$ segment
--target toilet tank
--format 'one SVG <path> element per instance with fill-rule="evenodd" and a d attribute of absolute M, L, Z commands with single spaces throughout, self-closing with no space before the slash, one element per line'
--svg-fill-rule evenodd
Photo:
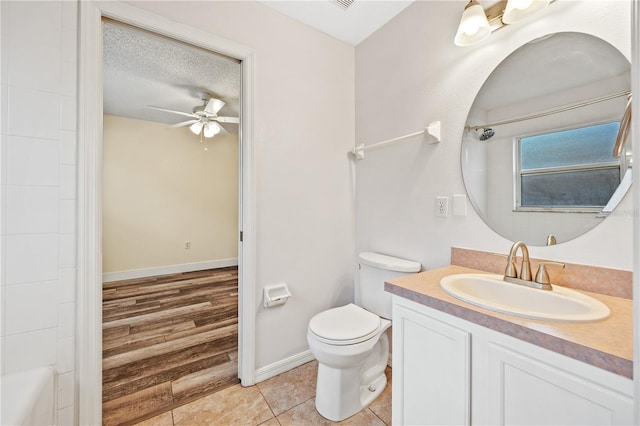
<path fill-rule="evenodd" d="M 365 309 L 387 319 L 391 319 L 392 315 L 392 309 L 391 294 L 384 290 L 385 281 L 414 273 L 419 272 L 421 268 L 421 264 L 417 262 L 372 252 L 364 252 L 359 255 L 359 276 L 356 284 L 359 297 L 360 306 Z"/>

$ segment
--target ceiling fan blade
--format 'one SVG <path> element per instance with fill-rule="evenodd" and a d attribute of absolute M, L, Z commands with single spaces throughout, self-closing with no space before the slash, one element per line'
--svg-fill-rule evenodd
<path fill-rule="evenodd" d="M 239 117 L 215 117 L 214 119 L 219 122 L 224 123 L 233 123 L 238 124 L 239 122 Z"/>
<path fill-rule="evenodd" d="M 199 119 L 191 119 L 193 120 L 189 120 L 171 125 L 167 128 L 175 128 L 182 127 L 190 125 L 199 121 Z"/>
<path fill-rule="evenodd" d="M 215 115 L 224 107 L 225 103 L 225 102 L 222 101 L 214 98 L 210 98 L 207 103 L 205 110 L 208 113 Z"/>
<path fill-rule="evenodd" d="M 177 114 L 189 117 L 195 118 L 199 118 L 200 117 L 192 113 L 188 113 L 180 111 L 173 110 L 155 106 L 147 105 L 147 107 L 153 109 L 166 112 Z"/>

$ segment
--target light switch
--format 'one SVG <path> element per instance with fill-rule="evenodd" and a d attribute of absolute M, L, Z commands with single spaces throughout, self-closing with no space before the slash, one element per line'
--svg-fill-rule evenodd
<path fill-rule="evenodd" d="M 466 194 L 453 194 L 453 216 L 467 216 L 466 198 Z"/>

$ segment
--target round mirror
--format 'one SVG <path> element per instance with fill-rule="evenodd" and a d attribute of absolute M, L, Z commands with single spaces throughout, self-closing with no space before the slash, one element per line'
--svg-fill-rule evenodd
<path fill-rule="evenodd" d="M 515 51 L 499 64 L 481 88 L 469 112 L 461 146 L 461 161 L 463 177 L 469 198 L 476 211 L 489 227 L 504 237 L 514 241 L 520 240 L 530 245 L 556 244 L 573 239 L 599 224 L 618 204 L 631 184 L 631 142 L 620 147 L 628 120 L 623 120 L 630 95 L 630 63 L 621 52 L 603 40 L 587 34 L 566 32 L 548 35 L 532 41 Z"/>

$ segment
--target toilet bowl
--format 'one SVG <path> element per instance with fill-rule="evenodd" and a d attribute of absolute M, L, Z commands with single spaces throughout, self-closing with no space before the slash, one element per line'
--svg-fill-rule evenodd
<path fill-rule="evenodd" d="M 307 338 L 311 351 L 318 361 L 318 378 L 316 388 L 316 408 L 323 417 L 333 421 L 340 421 L 355 414 L 368 405 L 383 391 L 386 384 L 386 377 L 384 373 L 389 358 L 389 341 L 385 332 L 391 325 L 391 321 L 379 317 L 353 304 L 343 306 L 325 311 L 313 317 L 309 324 Z"/>
<path fill-rule="evenodd" d="M 360 298 L 363 308 L 353 303 L 318 313 L 309 322 L 307 338 L 311 352 L 319 362 L 318 369 L 315 404 L 318 411 L 323 417 L 333 421 L 340 421 L 357 413 L 374 401 L 383 391 L 387 382 L 385 371 L 389 357 L 389 341 L 386 331 L 391 325 L 391 297 L 389 293 L 384 292 L 384 281 L 393 278 L 420 270 L 421 264 L 376 253 L 362 253 L 359 257 L 359 279 L 356 284 L 359 288 Z"/>

